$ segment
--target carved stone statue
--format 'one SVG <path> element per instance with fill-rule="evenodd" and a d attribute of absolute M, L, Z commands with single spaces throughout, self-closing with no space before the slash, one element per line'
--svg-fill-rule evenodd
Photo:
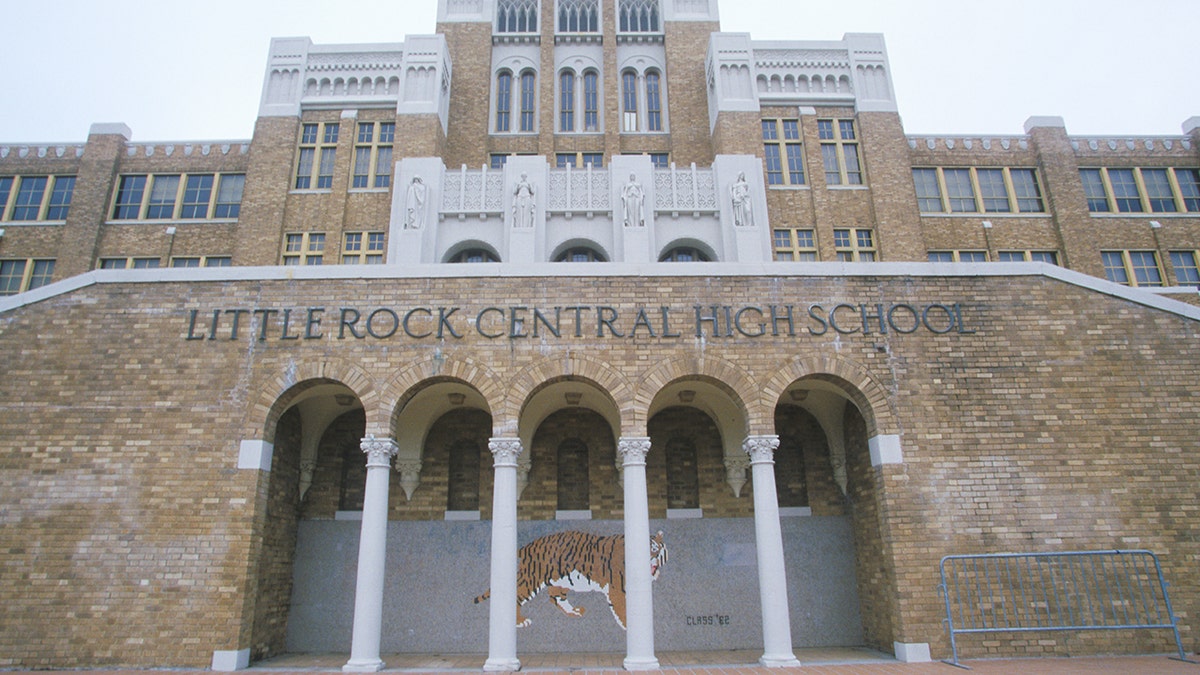
<path fill-rule="evenodd" d="M 414 176 L 407 190 L 406 201 L 405 229 L 422 229 L 425 223 L 427 187 L 419 176 Z"/>
<path fill-rule="evenodd" d="M 527 174 L 523 172 L 513 191 L 514 199 L 512 208 L 513 214 L 513 228 L 530 228 L 534 226 L 536 221 L 536 206 L 534 186 L 529 182 Z"/>
<path fill-rule="evenodd" d="M 645 191 L 637 180 L 636 175 L 631 173 L 628 182 L 622 189 L 621 197 L 623 208 L 623 223 L 625 227 L 640 227 L 645 225 L 644 207 Z"/>
<path fill-rule="evenodd" d="M 746 180 L 744 172 L 740 172 L 736 180 L 730 187 L 730 195 L 732 206 L 734 225 L 738 227 L 748 227 L 753 225 L 753 217 L 750 188 Z"/>

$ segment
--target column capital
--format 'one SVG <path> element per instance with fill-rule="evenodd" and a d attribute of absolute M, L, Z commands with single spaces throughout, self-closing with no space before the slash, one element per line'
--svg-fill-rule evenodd
<path fill-rule="evenodd" d="M 489 451 L 493 454 L 495 467 L 507 466 L 518 467 L 517 461 L 523 450 L 520 439 L 514 438 L 491 438 L 489 441 Z"/>
<path fill-rule="evenodd" d="M 780 441 L 778 435 L 758 435 L 756 436 L 748 436 L 743 443 L 743 449 L 749 457 L 751 464 L 768 463 L 773 463 L 773 457 L 775 450 L 779 447 Z"/>
<path fill-rule="evenodd" d="M 391 459 L 398 453 L 398 445 L 392 438 L 377 438 L 373 436 L 368 436 L 360 440 L 360 447 L 367 456 L 367 468 L 381 466 L 390 468 Z"/>
<path fill-rule="evenodd" d="M 651 440 L 647 437 L 629 437 L 619 439 L 617 449 L 617 454 L 622 460 L 622 466 L 641 465 L 645 465 L 645 459 L 651 447 Z"/>

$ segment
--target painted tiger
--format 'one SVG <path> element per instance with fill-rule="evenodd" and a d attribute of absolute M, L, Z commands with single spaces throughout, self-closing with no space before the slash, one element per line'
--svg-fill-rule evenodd
<path fill-rule="evenodd" d="M 625 561 L 624 535 L 603 536 L 577 531 L 565 531 L 540 537 L 520 548 L 518 552 L 517 605 L 516 619 L 518 627 L 528 627 L 533 621 L 521 614 L 521 607 L 534 598 L 540 591 L 549 587 L 548 597 L 565 615 L 582 617 L 586 608 L 573 606 L 567 596 L 569 591 L 604 593 L 615 620 L 623 630 L 626 626 Z M 667 562 L 668 553 L 661 530 L 650 538 L 650 567 L 652 580 L 657 579 L 662 566 Z M 474 599 L 476 605 L 490 598 L 490 590 Z"/>

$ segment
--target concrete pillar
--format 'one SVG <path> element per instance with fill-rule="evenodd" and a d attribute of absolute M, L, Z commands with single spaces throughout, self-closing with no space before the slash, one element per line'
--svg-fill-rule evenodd
<path fill-rule="evenodd" d="M 650 537 L 645 460 L 651 446 L 649 438 L 621 438 L 618 443 L 618 454 L 622 459 L 624 500 L 626 598 L 626 632 L 627 654 L 623 664 L 626 670 L 655 670 L 660 668 L 654 649 L 653 601 L 652 597 L 650 559 Z"/>
<path fill-rule="evenodd" d="M 758 662 L 765 667 L 787 667 L 800 665 L 793 652 L 791 639 L 786 576 L 774 470 L 773 454 L 780 442 L 777 435 L 747 436 L 742 447 L 751 458 L 756 542 L 763 631 L 764 653 Z"/>
<path fill-rule="evenodd" d="M 379 439 L 369 436 L 361 440 L 361 448 L 367 456 L 367 469 L 361 529 L 356 587 L 351 656 L 342 669 L 346 672 L 377 672 L 385 666 L 380 658 L 384 582 L 386 563 L 386 538 L 389 484 L 391 459 L 398 453 L 398 445 L 391 438 Z"/>
<path fill-rule="evenodd" d="M 489 649 L 484 671 L 515 671 L 520 669 L 520 662 L 516 655 L 516 623 L 518 563 L 517 550 L 517 475 L 518 459 L 522 452 L 521 440 L 514 438 L 491 438 L 488 446 L 494 457 L 494 476 L 489 624 Z"/>

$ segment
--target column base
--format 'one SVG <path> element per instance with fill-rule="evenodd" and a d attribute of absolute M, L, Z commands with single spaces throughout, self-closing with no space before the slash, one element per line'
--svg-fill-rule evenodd
<path fill-rule="evenodd" d="M 639 658 L 627 657 L 623 662 L 623 666 L 625 670 L 633 671 L 656 670 L 662 669 L 657 658 L 652 657 L 648 658 Z"/>
<path fill-rule="evenodd" d="M 350 659 L 342 668 L 342 672 L 378 672 L 382 670 L 385 664 L 381 659 L 364 659 L 360 660 Z"/>
<path fill-rule="evenodd" d="M 519 659 L 515 658 L 510 659 L 488 658 L 483 665 L 483 671 L 494 672 L 508 672 L 520 670 L 521 666 Z"/>
<path fill-rule="evenodd" d="M 795 658 L 794 654 L 782 653 L 784 654 L 764 654 L 759 660 L 759 664 L 764 667 L 770 668 L 797 667 L 801 666 L 799 660 Z"/>

